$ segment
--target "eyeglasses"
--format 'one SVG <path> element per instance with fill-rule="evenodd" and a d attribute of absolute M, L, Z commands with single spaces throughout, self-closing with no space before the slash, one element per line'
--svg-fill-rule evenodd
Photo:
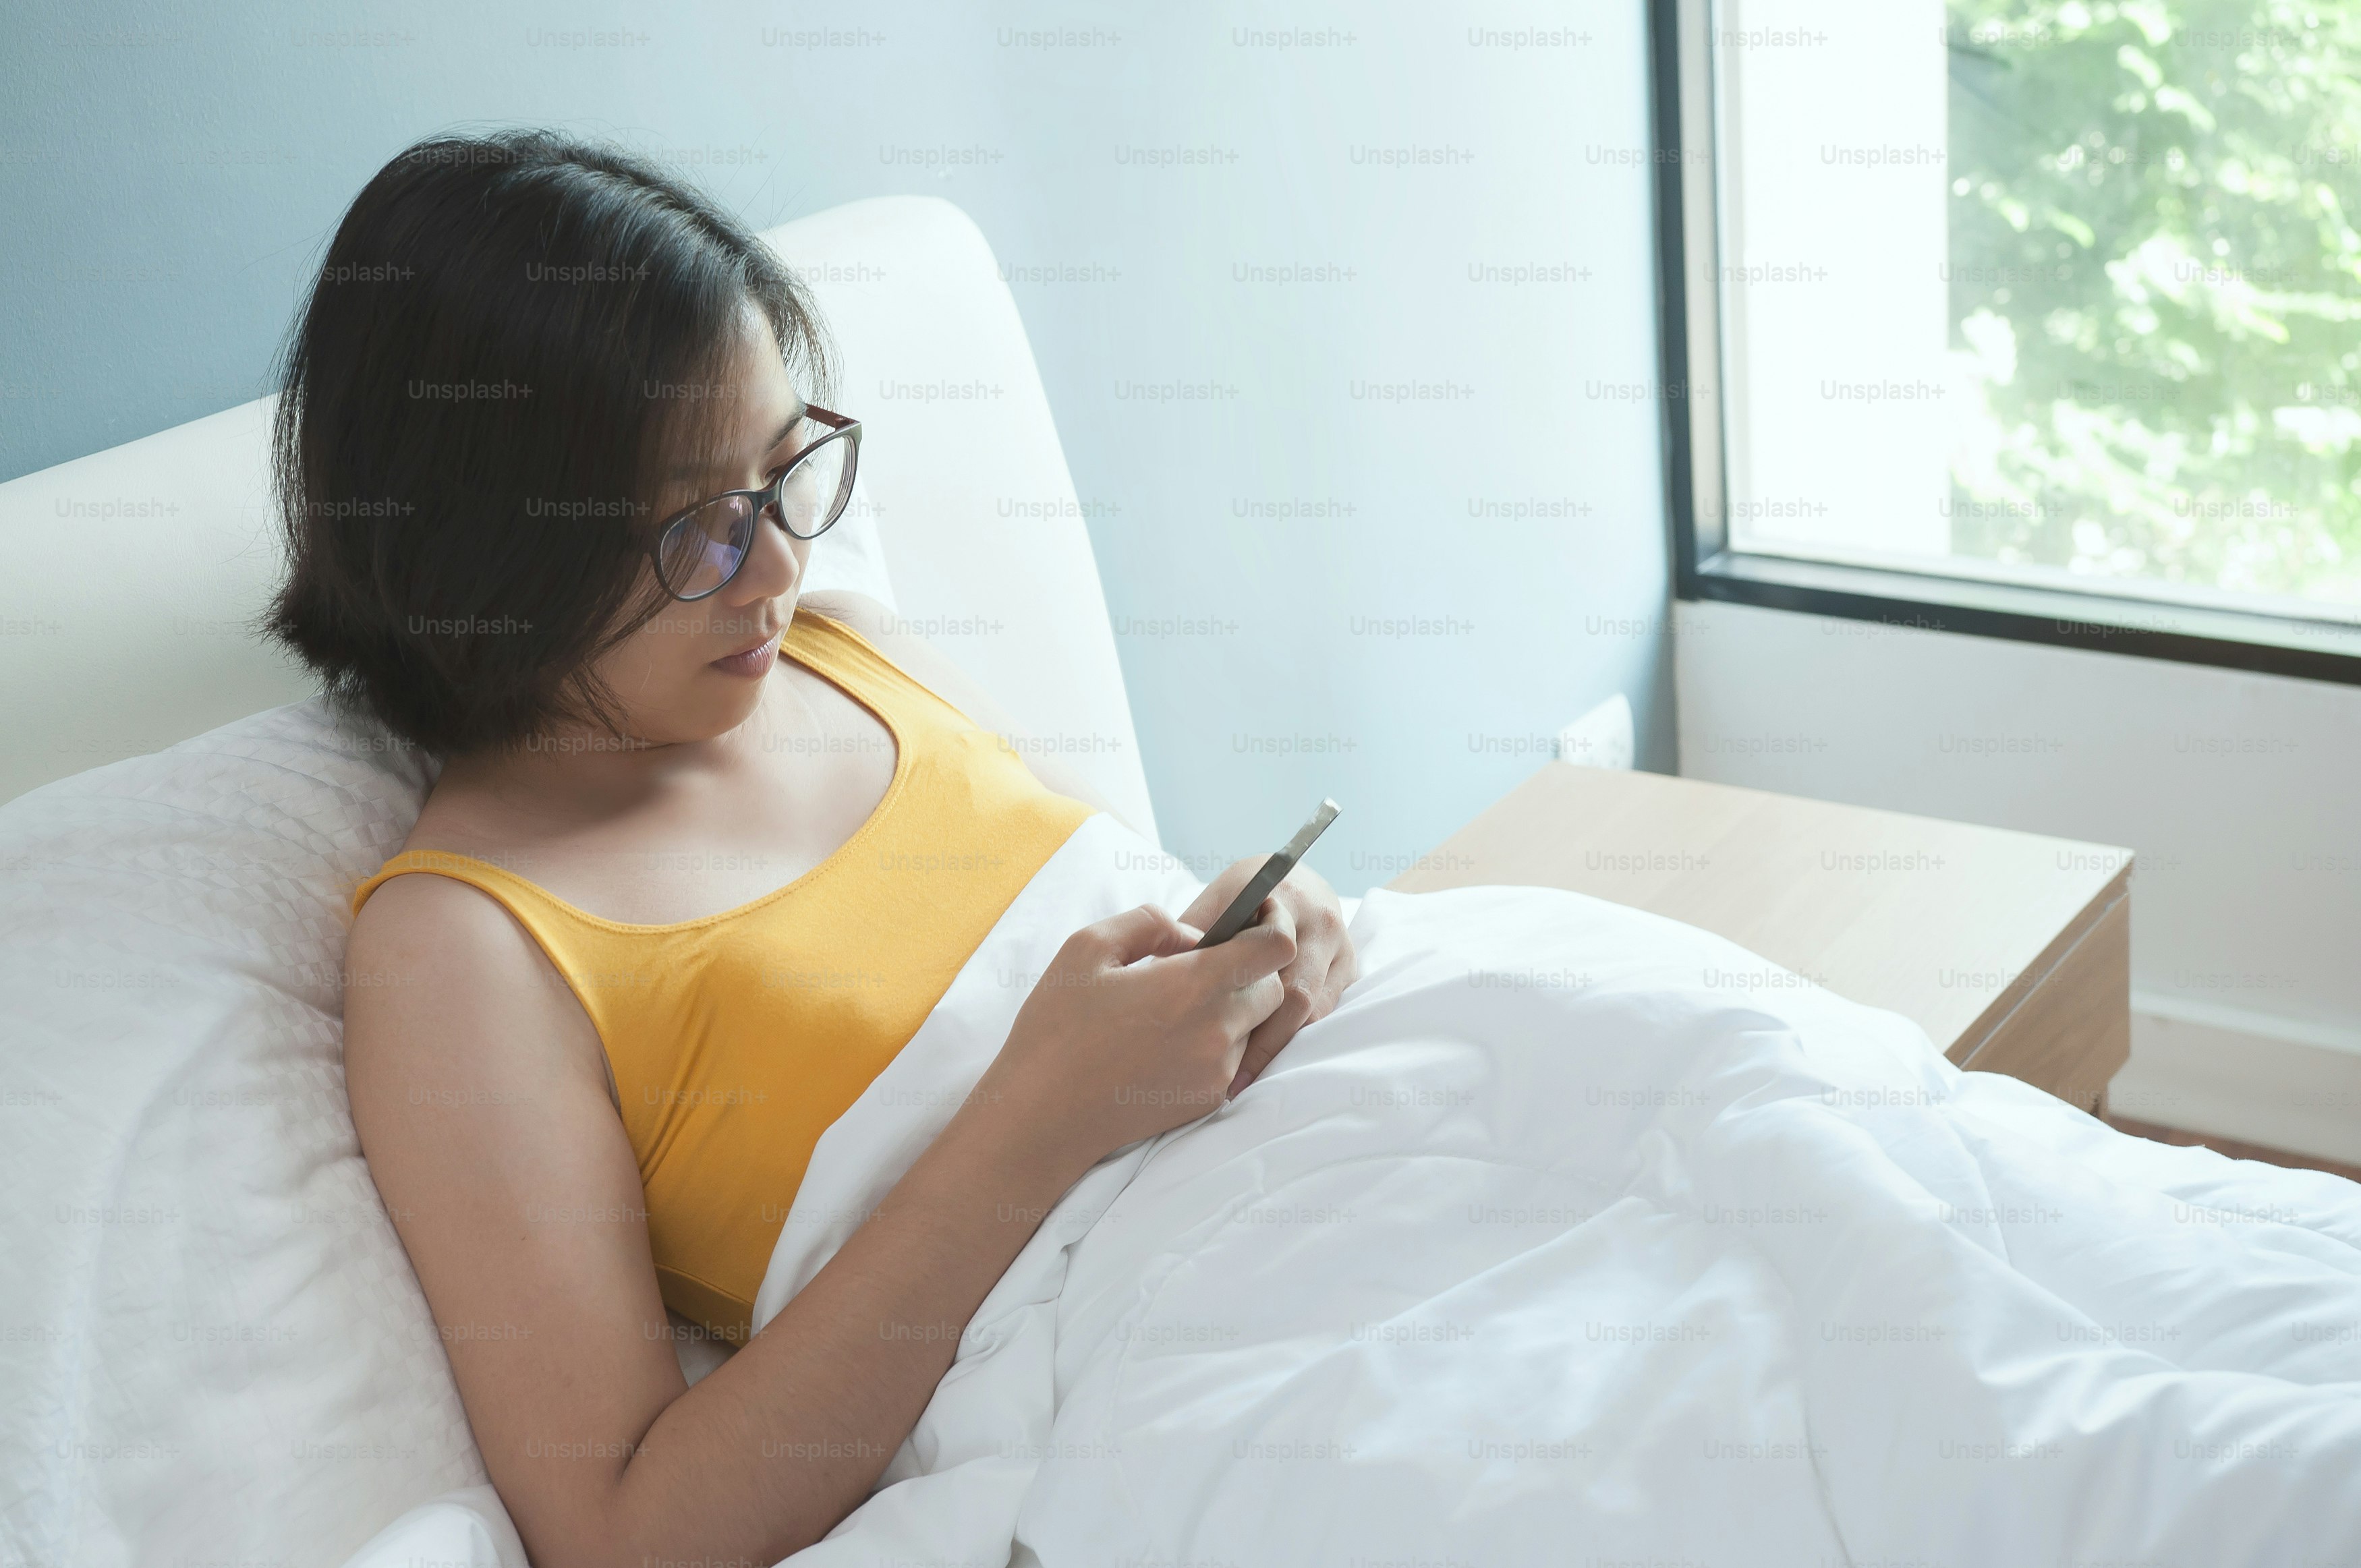
<path fill-rule="evenodd" d="M 652 548 L 658 581 L 678 600 L 697 600 L 719 591 L 734 578 L 749 555 L 763 515 L 770 511 L 793 538 L 815 540 L 840 517 L 851 493 L 862 429 L 859 421 L 808 404 L 806 416 L 827 428 L 827 433 L 772 475 L 762 488 L 724 492 L 672 515 L 658 528 Z"/>

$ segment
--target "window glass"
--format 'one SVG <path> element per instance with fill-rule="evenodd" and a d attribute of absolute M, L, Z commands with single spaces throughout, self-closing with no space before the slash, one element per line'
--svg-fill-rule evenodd
<path fill-rule="evenodd" d="M 1883 0 L 1863 6 L 1722 0 L 1713 22 L 1730 540 L 1739 548 L 2361 620 L 2361 5 L 2255 0 Z"/>

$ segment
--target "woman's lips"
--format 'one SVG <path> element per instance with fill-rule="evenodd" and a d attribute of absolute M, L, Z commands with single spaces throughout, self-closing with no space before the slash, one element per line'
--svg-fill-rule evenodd
<path fill-rule="evenodd" d="M 745 678 L 758 678 L 767 674 L 775 661 L 779 640 L 774 637 L 741 652 L 712 661 L 708 666 L 726 674 Z"/>

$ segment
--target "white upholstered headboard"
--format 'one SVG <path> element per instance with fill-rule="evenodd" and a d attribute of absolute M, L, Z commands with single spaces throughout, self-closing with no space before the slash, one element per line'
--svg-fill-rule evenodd
<path fill-rule="evenodd" d="M 983 235 L 961 211 L 939 198 L 889 197 L 851 203 L 777 228 L 765 236 L 811 285 L 840 349 L 840 405 L 864 422 L 862 507 L 816 545 L 810 586 L 864 583 L 863 546 L 881 548 L 897 612 L 983 685 L 1041 745 L 1054 747 L 1116 810 L 1152 837 L 1155 821 L 1093 555 L 1022 322 Z M 87 767 L 158 749 L 311 691 L 307 677 L 256 639 L 249 627 L 275 585 L 282 564 L 264 468 L 270 400 L 262 400 L 0 485 L 0 801 Z"/>

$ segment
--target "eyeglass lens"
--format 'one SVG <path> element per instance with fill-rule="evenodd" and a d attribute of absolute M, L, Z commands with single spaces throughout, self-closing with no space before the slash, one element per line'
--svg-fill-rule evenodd
<path fill-rule="evenodd" d="M 743 495 L 729 495 L 709 501 L 670 527 L 661 545 L 662 577 L 670 591 L 684 599 L 712 592 L 733 576 L 752 545 L 757 521 L 751 499 Z M 851 479 L 851 442 L 838 439 L 826 441 L 802 456 L 779 484 L 779 518 L 789 533 L 803 540 L 817 537 L 842 510 Z"/>

